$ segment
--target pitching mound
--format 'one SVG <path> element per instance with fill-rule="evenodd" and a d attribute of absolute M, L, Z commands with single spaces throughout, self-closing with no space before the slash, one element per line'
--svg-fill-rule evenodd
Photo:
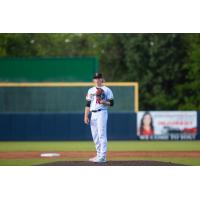
<path fill-rule="evenodd" d="M 150 161 L 147 160 L 137 160 L 133 161 L 109 161 L 105 163 L 94 163 L 86 161 L 61 161 L 49 163 L 38 165 L 41 166 L 182 166 L 182 165 L 169 162 Z"/>

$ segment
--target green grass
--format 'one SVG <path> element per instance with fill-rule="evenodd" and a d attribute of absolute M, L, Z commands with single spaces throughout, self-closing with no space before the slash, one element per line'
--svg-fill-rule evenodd
<path fill-rule="evenodd" d="M 108 147 L 109 151 L 200 151 L 200 141 L 112 141 L 108 142 Z M 81 142 L 0 142 L 0 152 L 19 151 L 95 151 L 94 145 L 93 142 L 83 141 Z"/>
<path fill-rule="evenodd" d="M 95 151 L 94 146 L 92 142 L 0 142 L 0 150 L 1 152 L 17 151 Z"/>
<path fill-rule="evenodd" d="M 127 141 L 125 142 L 110 142 L 109 145 L 109 149 L 113 151 L 200 151 L 200 141 Z"/>
<path fill-rule="evenodd" d="M 9 160 L 4 159 L 0 159 L 0 166 L 29 166 L 42 164 L 44 163 L 48 163 L 49 161 L 42 159 L 7 159 Z M 56 161 L 58 161 L 57 159 Z M 52 160 L 51 162 L 53 162 Z"/>
<path fill-rule="evenodd" d="M 62 159 L 56 158 L 37 158 L 35 159 L 0 159 L 0 166 L 34 166 L 46 163 L 61 161 L 68 160 L 63 158 Z M 75 158 L 77 159 L 70 159 L 70 161 L 77 160 L 82 161 L 80 160 L 85 160 L 83 159 L 79 159 Z"/>

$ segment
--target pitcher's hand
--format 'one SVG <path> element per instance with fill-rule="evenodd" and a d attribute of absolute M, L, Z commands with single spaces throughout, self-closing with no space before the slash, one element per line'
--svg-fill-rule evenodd
<path fill-rule="evenodd" d="M 88 117 L 84 117 L 84 123 L 88 125 L 89 123 L 89 118 Z"/>
<path fill-rule="evenodd" d="M 102 104 L 106 106 L 109 106 L 110 104 L 110 102 L 109 101 L 101 100 L 100 99 L 100 104 Z"/>

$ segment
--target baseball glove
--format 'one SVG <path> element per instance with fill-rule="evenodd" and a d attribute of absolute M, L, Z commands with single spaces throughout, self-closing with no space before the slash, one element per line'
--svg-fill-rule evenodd
<path fill-rule="evenodd" d="M 97 89 L 96 92 L 96 103 L 100 103 L 101 99 L 102 101 L 104 97 L 104 90 L 100 88 L 95 88 Z"/>

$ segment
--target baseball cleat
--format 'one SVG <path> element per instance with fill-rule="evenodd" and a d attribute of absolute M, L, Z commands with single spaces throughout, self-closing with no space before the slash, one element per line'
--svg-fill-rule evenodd
<path fill-rule="evenodd" d="M 99 157 L 95 156 L 95 157 L 89 159 L 90 162 L 100 163 L 104 163 L 107 162 L 105 157 Z"/>
<path fill-rule="evenodd" d="M 89 159 L 90 162 L 96 162 L 98 158 L 97 156 L 94 157 Z"/>
<path fill-rule="evenodd" d="M 105 157 L 99 157 L 94 161 L 97 163 L 103 163 L 107 162 Z"/>

